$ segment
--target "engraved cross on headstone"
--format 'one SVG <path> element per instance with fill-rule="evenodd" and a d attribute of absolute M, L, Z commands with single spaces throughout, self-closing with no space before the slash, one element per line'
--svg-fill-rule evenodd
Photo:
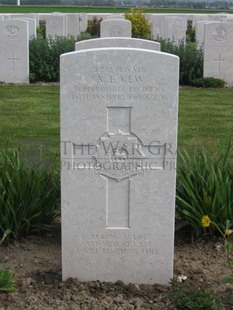
<path fill-rule="evenodd" d="M 220 52 L 217 59 L 214 59 L 214 61 L 218 63 L 218 73 L 220 71 L 221 63 L 222 62 L 224 62 L 224 59 L 221 59 L 221 55 Z"/>
<path fill-rule="evenodd" d="M 106 228 L 113 229 L 125 229 L 130 228 L 130 219 L 131 201 L 130 196 L 131 192 L 130 187 L 131 181 L 134 176 L 143 175 L 145 169 L 164 169 L 164 164 L 165 146 L 163 145 L 153 147 L 161 152 L 160 157 L 160 162 L 153 162 L 153 152 L 150 153 L 148 146 L 144 146 L 140 140 L 135 134 L 131 132 L 131 115 L 132 107 L 107 107 L 107 132 L 100 137 L 97 144 L 97 151 L 95 155 L 96 162 L 95 169 L 95 173 L 101 175 L 106 181 Z M 151 162 L 154 165 L 150 166 Z"/>
<path fill-rule="evenodd" d="M 12 61 L 12 70 L 15 70 L 15 61 L 16 61 L 19 59 L 14 56 L 14 52 L 12 52 L 12 56 L 7 59 L 10 61 Z"/>

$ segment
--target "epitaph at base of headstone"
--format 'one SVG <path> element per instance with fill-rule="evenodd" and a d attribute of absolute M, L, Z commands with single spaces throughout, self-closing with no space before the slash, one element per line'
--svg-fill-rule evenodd
<path fill-rule="evenodd" d="M 178 103 L 179 60 L 177 56 L 149 50 L 128 48 L 99 48 L 72 52 L 61 56 L 61 142 L 62 222 L 62 267 L 63 281 L 72 276 L 84 281 L 96 280 L 113 282 L 120 280 L 126 283 L 153 283 L 168 284 L 173 275 L 174 230 L 175 198 L 177 121 Z"/>

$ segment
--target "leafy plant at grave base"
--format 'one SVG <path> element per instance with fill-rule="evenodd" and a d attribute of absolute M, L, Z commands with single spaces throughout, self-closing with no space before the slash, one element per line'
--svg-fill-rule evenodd
<path fill-rule="evenodd" d="M 132 37 L 139 38 L 150 39 L 151 37 L 151 28 L 149 22 L 146 17 L 142 10 L 141 10 L 138 8 L 130 8 L 125 14 L 125 19 L 131 21 L 132 25 Z"/>
<path fill-rule="evenodd" d="M 58 171 L 47 167 L 41 162 L 33 166 L 24 158 L 21 149 L 11 151 L 5 150 L 0 152 L 0 173 L 1 177 L 0 182 L 0 237 L 1 243 L 8 238 L 18 239 L 23 236 L 52 228 L 54 226 L 53 221 L 59 213 L 58 209 L 60 198 L 60 180 Z"/>
<path fill-rule="evenodd" d="M 195 80 L 203 76 L 203 53 L 202 49 L 197 49 L 195 43 L 186 43 L 182 42 L 178 45 L 173 44 L 170 40 L 163 40 L 159 38 L 158 40 L 161 44 L 161 51 L 169 53 L 174 54 L 180 57 L 180 77 L 179 77 L 181 85 L 188 85 L 192 86 Z"/>
<path fill-rule="evenodd" d="M 223 228 L 228 219 L 233 220 L 233 160 L 233 145 L 231 144 L 227 149 L 211 156 L 205 150 L 191 154 L 184 152 L 178 154 L 177 176 L 176 197 L 177 213 L 182 219 L 181 223 L 177 226 L 177 230 L 186 227 L 188 228 L 192 238 L 199 237 L 203 235 L 207 235 L 212 236 L 218 232 L 215 226 L 211 226 L 208 231 L 200 225 L 200 221 L 205 214 L 208 214 L 214 222 L 218 223 Z"/>
<path fill-rule="evenodd" d="M 224 249 L 226 253 L 227 262 L 230 272 L 229 276 L 222 279 L 221 282 L 224 283 L 229 283 L 233 284 L 233 243 L 230 239 L 231 234 L 232 236 L 233 231 L 231 222 L 228 220 L 226 221 L 226 225 L 224 229 L 217 223 L 212 221 L 212 220 L 208 215 L 204 215 L 202 218 L 200 224 L 201 222 L 202 227 L 207 228 L 211 228 L 209 227 L 214 226 L 219 232 L 223 239 L 224 243 Z M 229 300 L 232 305 L 233 303 L 233 292 L 231 292 Z"/>
<path fill-rule="evenodd" d="M 0 292 L 11 292 L 16 290 L 16 284 L 15 277 L 13 273 L 4 269 L 0 267 Z"/>
<path fill-rule="evenodd" d="M 73 37 L 67 38 L 58 36 L 54 39 L 51 38 L 49 39 L 38 36 L 38 38 L 32 39 L 29 46 L 30 72 L 30 82 L 34 83 L 39 81 L 44 82 L 55 82 L 59 81 L 59 73 L 60 59 L 60 55 L 64 53 L 74 51 L 75 47 L 75 43 L 77 40 Z"/>
<path fill-rule="evenodd" d="M 224 88 L 226 83 L 224 80 L 212 77 L 204 77 L 197 79 L 193 81 L 193 86 L 197 87 L 208 88 Z"/>
<path fill-rule="evenodd" d="M 88 20 L 87 32 L 94 38 L 96 38 L 100 37 L 100 24 L 102 20 L 102 18 L 100 19 L 97 18 L 97 16 L 95 16 L 91 19 L 93 20 Z"/>
<path fill-rule="evenodd" d="M 168 293 L 169 296 L 174 303 L 177 310 L 219 310 L 223 309 L 221 305 L 220 301 L 217 295 L 213 292 L 209 291 L 204 288 L 195 289 L 191 290 L 185 289 L 178 285 L 176 281 L 172 280 L 171 285 L 172 283 L 172 286 Z"/>

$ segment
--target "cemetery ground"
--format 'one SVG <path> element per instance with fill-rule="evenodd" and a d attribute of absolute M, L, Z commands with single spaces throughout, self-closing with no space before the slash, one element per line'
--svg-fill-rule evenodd
<path fill-rule="evenodd" d="M 180 232 L 176 233 L 175 244 L 174 278 L 182 289 L 178 289 L 169 295 L 170 286 L 148 285 L 125 285 L 120 282 L 114 284 L 95 282 L 84 283 L 74 280 L 61 281 L 61 253 L 60 224 L 58 219 L 57 227 L 46 233 L 34 235 L 15 241 L 10 241 L 0 247 L 0 265 L 16 274 L 17 291 L 10 293 L 0 292 L 0 310 L 33 309 L 156 309 L 232 309 L 232 305 L 229 300 L 232 290 L 232 284 L 224 284 L 220 282 L 222 278 L 229 275 L 229 269 L 227 265 L 222 239 L 217 236 L 210 239 L 203 238 L 191 242 L 188 234 Z M 1 126 L 0 145 L 15 148 L 19 143 L 30 148 L 34 144 L 41 143 L 50 154 L 56 155 L 58 166 L 59 142 L 59 85 L 41 85 L 24 86 L 0 85 L 0 120 Z M 178 145 L 180 149 L 187 149 L 192 152 L 205 146 L 211 154 L 227 146 L 232 136 L 233 128 L 232 116 L 233 112 L 232 98 L 233 94 L 233 89 L 201 89 L 185 87 L 181 87 L 179 102 L 179 126 Z M 193 291 L 190 295 L 184 294 L 184 290 Z M 217 305 L 220 299 L 221 306 Z M 186 308 L 189 302 L 190 308 Z"/>

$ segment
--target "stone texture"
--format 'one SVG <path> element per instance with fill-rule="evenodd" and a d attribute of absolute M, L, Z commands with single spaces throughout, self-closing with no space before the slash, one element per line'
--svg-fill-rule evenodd
<path fill-rule="evenodd" d="M 0 22 L 0 47 L 1 45 L 0 54 L 0 61 L 1 65 L 0 76 L 0 81 L 7 83 L 29 83 L 29 55 L 28 22 L 21 20 L 5 20 Z"/>
<path fill-rule="evenodd" d="M 205 24 L 204 32 L 205 36 L 204 41 L 205 41 L 204 48 L 204 77 L 214 77 L 222 79 L 226 81 L 228 87 L 233 87 L 233 23 L 222 23 L 214 22 L 212 23 Z"/>
<path fill-rule="evenodd" d="M 168 17 L 166 18 L 167 24 L 167 33 L 165 39 L 167 39 L 171 41 L 175 44 L 179 44 L 186 41 L 187 22 L 187 18 L 185 17 L 173 16 L 175 17 Z"/>
<path fill-rule="evenodd" d="M 65 16 L 61 14 L 53 14 L 44 18 L 46 18 L 46 37 L 49 38 L 49 37 L 54 38 L 57 36 L 65 36 L 66 34 L 65 20 Z"/>
<path fill-rule="evenodd" d="M 175 44 L 179 44 L 181 41 L 185 41 L 186 37 L 187 25 L 187 17 L 183 16 L 162 15 L 158 15 L 148 14 L 148 18 L 151 25 L 152 32 L 152 36 L 154 39 L 161 38 L 167 40 L 173 41 Z"/>
<path fill-rule="evenodd" d="M 66 35 L 67 37 L 72 36 L 76 38 L 80 35 L 80 18 L 79 14 L 68 14 L 65 16 L 66 26 Z"/>
<path fill-rule="evenodd" d="M 126 47 L 137 48 L 148 49 L 158 51 L 160 51 L 160 43 L 149 40 L 145 40 L 133 38 L 102 38 L 98 39 L 95 39 L 87 40 L 76 42 L 75 46 L 75 50 L 80 50 L 94 48 L 115 47 Z"/>
<path fill-rule="evenodd" d="M 85 13 L 81 13 L 79 14 L 80 18 L 80 32 L 85 32 L 87 31 L 88 21 L 88 15 Z"/>
<path fill-rule="evenodd" d="M 199 49 L 204 47 L 204 25 L 210 21 L 207 20 L 203 20 L 205 21 L 200 21 L 196 23 L 195 33 L 195 37 L 197 46 Z"/>
<path fill-rule="evenodd" d="M 29 34 L 28 39 L 30 40 L 37 37 L 36 27 L 37 29 L 36 21 L 35 19 L 23 17 L 24 16 L 20 17 L 19 18 L 18 16 L 14 18 L 16 19 L 28 21 L 28 26 Z"/>
<path fill-rule="evenodd" d="M 103 20 L 100 25 L 100 37 L 131 37 L 132 35 L 132 26 L 130 21 L 120 17 L 117 17 L 113 16 L 115 17 L 110 17 Z"/>
<path fill-rule="evenodd" d="M 62 258 L 63 278 L 76 277 L 82 281 L 98 280 L 103 281 L 114 281 L 121 280 L 126 283 L 155 283 L 167 284 L 173 276 L 174 223 L 175 203 L 176 155 L 178 84 L 179 60 L 176 56 L 150 50 L 114 47 L 83 50 L 61 55 L 61 153 L 62 169 L 61 174 L 62 190 Z"/>

